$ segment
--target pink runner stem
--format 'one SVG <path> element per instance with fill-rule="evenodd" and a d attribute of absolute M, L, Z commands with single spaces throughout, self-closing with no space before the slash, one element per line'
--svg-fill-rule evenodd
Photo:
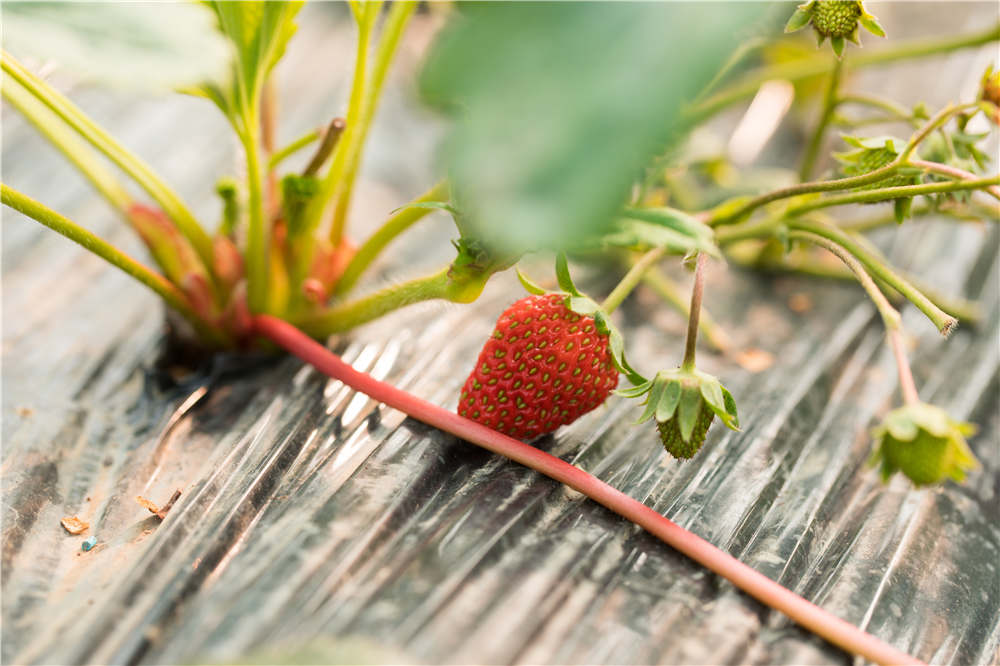
<path fill-rule="evenodd" d="M 919 664 L 923 663 L 819 607 L 753 569 L 694 534 L 682 528 L 647 506 L 563 460 L 442 408 L 356 370 L 294 326 L 272 316 L 258 314 L 252 321 L 257 334 L 269 339 L 332 378 L 414 418 L 535 470 L 578 491 L 639 526 L 696 562 L 725 578 L 742 590 L 768 606 L 781 612 L 802 626 L 843 649 L 880 664 Z"/>

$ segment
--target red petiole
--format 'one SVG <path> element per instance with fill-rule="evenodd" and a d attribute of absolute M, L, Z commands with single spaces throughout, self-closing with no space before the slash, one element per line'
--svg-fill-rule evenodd
<path fill-rule="evenodd" d="M 880 664 L 921 664 L 918 660 L 822 609 L 666 518 L 647 506 L 563 460 L 449 411 L 356 370 L 291 324 L 266 314 L 253 317 L 253 329 L 259 335 L 269 339 L 325 374 L 385 404 L 421 421 L 537 471 L 576 490 L 644 529 L 696 562 L 725 578 L 744 591 L 768 606 L 783 613 L 797 623 L 843 649 Z"/>

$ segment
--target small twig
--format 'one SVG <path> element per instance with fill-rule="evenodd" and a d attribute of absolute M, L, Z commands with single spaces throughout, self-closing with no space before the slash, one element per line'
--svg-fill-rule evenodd
<path fill-rule="evenodd" d="M 346 127 L 346 122 L 344 118 L 336 117 L 329 124 L 323 134 L 322 140 L 315 153 L 306 167 L 303 171 L 302 176 L 314 176 L 324 164 L 337 145 Z"/>

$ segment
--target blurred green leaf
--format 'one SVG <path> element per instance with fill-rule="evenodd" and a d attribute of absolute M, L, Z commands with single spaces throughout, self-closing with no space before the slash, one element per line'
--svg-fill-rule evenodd
<path fill-rule="evenodd" d="M 232 73 L 227 84 L 220 85 L 211 81 L 199 86 L 190 87 L 186 92 L 207 96 L 220 107 L 241 134 L 251 130 L 246 124 L 256 113 L 262 88 L 270 71 L 283 55 L 287 43 L 297 28 L 294 19 L 305 0 L 281 2 L 219 1 L 207 3 L 217 16 L 219 29 L 230 41 L 235 49 L 235 59 Z"/>
<path fill-rule="evenodd" d="M 490 3 L 462 4 L 430 54 L 421 79 L 422 94 L 429 102 L 457 116 L 443 151 L 467 221 L 463 233 L 476 236 L 493 251 L 511 253 L 547 248 L 566 248 L 609 228 L 643 167 L 680 132 L 680 108 L 710 80 L 734 44 L 733 33 L 761 11 L 757 3 Z"/>
<path fill-rule="evenodd" d="M 3 6 L 3 46 L 16 55 L 54 61 L 85 78 L 116 86 L 158 92 L 210 81 L 225 80 L 232 50 L 217 32 L 212 12 L 196 3 L 148 3 L 7 2 Z"/>

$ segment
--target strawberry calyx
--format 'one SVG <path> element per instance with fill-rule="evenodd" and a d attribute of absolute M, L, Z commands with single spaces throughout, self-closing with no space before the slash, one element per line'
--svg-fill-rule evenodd
<path fill-rule="evenodd" d="M 666 450 L 677 459 L 691 458 L 701 448 L 708 430 L 716 416 L 730 429 L 739 431 L 739 421 L 735 401 L 730 392 L 713 376 L 693 368 L 689 370 L 680 367 L 660 372 L 652 379 L 632 388 L 615 391 L 619 395 L 629 398 L 639 398 L 645 396 L 645 409 L 636 424 L 640 424 L 655 418 L 662 442 Z"/>

